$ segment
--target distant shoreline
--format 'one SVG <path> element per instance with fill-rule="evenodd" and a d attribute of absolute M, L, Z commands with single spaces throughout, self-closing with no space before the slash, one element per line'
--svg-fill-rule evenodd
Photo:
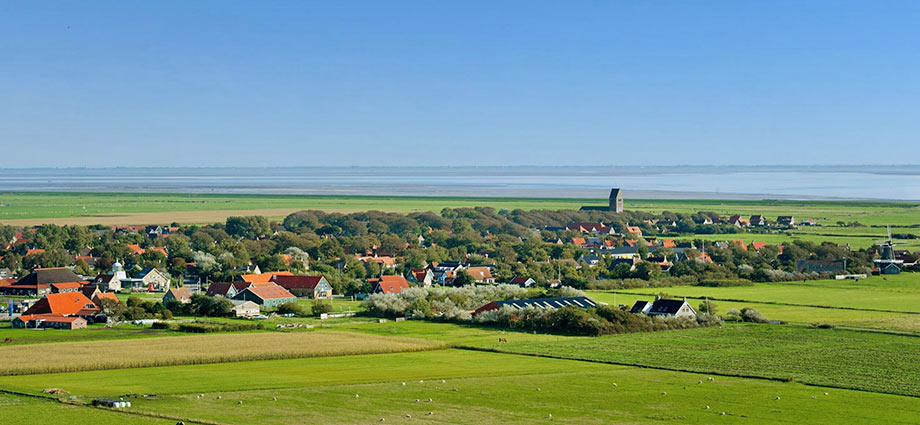
<path fill-rule="evenodd" d="M 152 193 L 227 194 L 380 196 L 433 196 L 604 199 L 612 186 L 622 188 L 627 199 L 650 199 L 762 200 L 769 199 L 796 200 L 872 200 L 908 202 L 920 200 L 920 166 L 812 166 L 660 166 L 574 167 L 570 166 L 446 167 L 381 167 L 349 167 L 145 168 L 0 169 L 0 192 Z"/>

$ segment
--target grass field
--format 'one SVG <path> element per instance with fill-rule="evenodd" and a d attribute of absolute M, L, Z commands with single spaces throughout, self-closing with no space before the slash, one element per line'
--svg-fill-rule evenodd
<path fill-rule="evenodd" d="M 500 346 L 496 343 L 487 344 L 487 348 L 510 352 L 636 365 L 677 370 L 796 381 L 809 384 L 915 396 L 920 396 L 920 371 L 915 366 L 920 360 L 920 337 L 866 332 L 810 328 L 788 325 L 760 325 L 746 324 L 701 329 L 621 335 L 593 338 L 570 338 L 564 341 L 522 341 Z"/>
<path fill-rule="evenodd" d="M 795 324 L 831 324 L 837 326 L 868 329 L 882 331 L 908 332 L 920 334 L 920 314 L 896 313 L 833 308 L 826 308 L 740 301 L 713 301 L 717 308 L 717 313 L 723 315 L 730 309 L 740 310 L 744 308 L 752 308 L 760 312 L 764 316 L 772 320 L 779 320 Z M 594 300 L 614 305 L 624 305 L 631 306 L 638 300 L 650 301 L 654 299 L 654 295 L 639 295 L 628 293 L 619 293 L 595 291 L 588 291 L 588 295 Z M 704 298 L 687 297 L 688 302 L 696 309 Z M 661 292 L 668 292 L 669 288 L 661 288 Z"/>
<path fill-rule="evenodd" d="M 157 393 L 157 398 L 133 399 L 131 410 L 232 424 L 276 424 L 327 423 L 342 424 L 379 423 L 382 417 L 388 423 L 484 423 L 488 424 L 611 423 L 796 423 L 807 416 L 810 423 L 831 424 L 854 423 L 911 423 L 920 412 L 920 406 L 914 398 L 811 387 L 799 384 L 721 377 L 709 381 L 705 375 L 503 354 L 456 350 L 302 359 L 23 376 L 0 378 L 0 385 L 35 394 L 50 383 L 87 399 L 94 396 L 117 396 L 129 393 Z"/>
<path fill-rule="evenodd" d="M 49 223 L 68 224 L 141 224 L 178 222 L 195 223 L 221 221 L 229 215 L 265 215 L 277 219 L 300 209 L 313 209 L 342 212 L 373 210 L 404 212 L 417 211 L 439 211 L 446 207 L 489 206 L 508 209 L 576 209 L 582 205 L 604 204 L 606 199 L 548 198 L 400 197 L 368 196 L 299 195 L 164 194 L 150 193 L 77 193 L 5 192 L 0 194 L 0 222 L 21 225 Z M 813 218 L 824 224 L 857 221 L 867 225 L 907 226 L 920 223 L 920 205 L 907 203 L 798 201 L 656 200 L 628 199 L 626 209 L 659 213 L 663 211 L 682 212 L 713 211 L 722 214 L 763 214 L 772 220 L 779 215 L 795 215 L 798 219 Z"/>
<path fill-rule="evenodd" d="M 903 273 L 898 275 L 876 276 L 858 281 L 852 280 L 818 280 L 803 282 L 758 283 L 753 286 L 737 287 L 714 287 L 687 286 L 663 288 L 644 288 L 624 290 L 620 292 L 653 295 L 663 291 L 672 296 L 701 298 L 708 297 L 717 300 L 735 300 L 768 303 L 782 303 L 801 306 L 825 306 L 846 308 L 920 313 L 920 274 L 912 273 Z"/>
<path fill-rule="evenodd" d="M 376 337 L 351 333 L 321 332 L 253 332 L 247 333 L 182 336 L 155 338 L 43 344 L 40 348 L 43 356 L 34 356 L 36 347 L 32 345 L 15 345 L 0 347 L 0 375 L 12 375 L 105 369 L 134 368 L 169 365 L 229 362 L 259 359 L 274 359 L 425 350 L 443 348 L 443 344 L 415 339 Z"/>
<path fill-rule="evenodd" d="M 110 411 L 84 406 L 64 404 L 49 400 L 0 393 L 0 415 L 4 424 L 33 425 L 62 424 L 122 425 L 175 425 L 175 420 L 160 419 Z"/>

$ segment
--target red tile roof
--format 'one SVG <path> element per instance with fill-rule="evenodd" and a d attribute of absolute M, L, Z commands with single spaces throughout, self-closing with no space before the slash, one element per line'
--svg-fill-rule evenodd
<path fill-rule="evenodd" d="M 45 314 L 72 315 L 87 311 L 98 311 L 99 309 L 93 302 L 80 292 L 71 292 L 67 293 L 54 293 L 46 295 L 27 310 L 24 314 Z"/>
<path fill-rule="evenodd" d="M 761 251 L 759 250 L 767 245 L 767 243 L 765 242 L 754 241 L 750 243 L 752 247 L 755 251 Z"/>
<path fill-rule="evenodd" d="M 138 244 L 129 244 L 128 247 L 134 254 L 141 255 L 145 253 L 145 250 L 141 248 Z"/>
<path fill-rule="evenodd" d="M 388 293 L 399 293 L 410 287 L 404 277 L 397 275 L 385 275 L 378 279 L 369 279 L 368 282 L 376 286 L 375 290 L 379 287 L 379 292 Z"/>
<path fill-rule="evenodd" d="M 121 302 L 120 301 L 117 296 L 114 292 L 101 292 L 94 296 L 93 298 L 93 302 L 98 305 L 101 301 L 101 300 L 106 299 L 113 300 L 117 302 Z"/>

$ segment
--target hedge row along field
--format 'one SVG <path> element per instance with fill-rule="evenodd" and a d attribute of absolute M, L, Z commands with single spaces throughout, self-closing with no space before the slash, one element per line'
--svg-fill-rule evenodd
<path fill-rule="evenodd" d="M 588 338 L 572 338 L 550 341 L 522 341 L 504 345 L 486 344 L 487 348 L 508 352 L 637 365 L 677 370 L 795 381 L 809 384 L 905 395 L 920 396 L 920 337 L 831 329 L 819 329 L 788 325 L 761 325 L 745 324 L 667 332 L 645 333 Z"/>
<path fill-rule="evenodd" d="M 0 375 L 12 375 L 160 366 L 313 357 L 429 350 L 444 348 L 445 344 L 436 342 L 405 338 L 394 338 L 336 332 L 304 332 L 284 333 L 267 332 L 263 333 L 199 335 L 142 339 L 42 344 L 41 355 L 36 355 L 35 347 L 27 345 L 0 347 L 0 358 L 4 359 L 0 367 Z"/>

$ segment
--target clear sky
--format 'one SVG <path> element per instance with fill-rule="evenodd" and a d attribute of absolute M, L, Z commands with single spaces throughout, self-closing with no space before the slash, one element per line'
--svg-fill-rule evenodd
<path fill-rule="evenodd" d="M 0 2 L 0 145 L 5 155 L 1 167 L 124 166 L 472 165 L 831 164 L 916 163 L 920 145 L 920 1 L 737 1 L 432 1 L 316 1 L 4 1 Z"/>

